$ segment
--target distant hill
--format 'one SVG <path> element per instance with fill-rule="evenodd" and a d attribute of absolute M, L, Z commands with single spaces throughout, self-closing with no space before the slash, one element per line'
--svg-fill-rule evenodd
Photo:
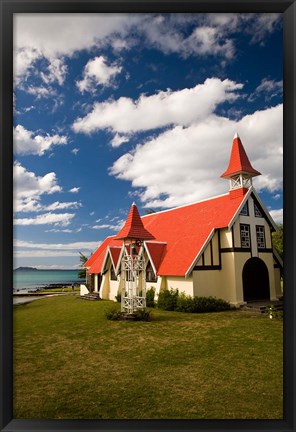
<path fill-rule="evenodd" d="M 29 267 L 19 267 L 13 271 L 33 271 L 31 270 L 35 271 L 39 271 L 38 270 L 37 268 Z"/>

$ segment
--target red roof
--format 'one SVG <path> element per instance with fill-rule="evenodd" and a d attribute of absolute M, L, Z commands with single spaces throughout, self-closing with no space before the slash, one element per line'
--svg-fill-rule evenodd
<path fill-rule="evenodd" d="M 160 266 L 160 264 L 165 253 L 166 245 L 166 243 L 163 243 L 151 242 L 150 241 L 145 243 L 145 245 L 147 249 L 151 259 L 157 273 Z"/>
<path fill-rule="evenodd" d="M 111 257 L 114 265 L 114 269 L 116 268 L 121 251 L 121 247 L 117 247 L 111 246 L 110 247 L 109 249 Z"/>
<path fill-rule="evenodd" d="M 224 178 L 229 178 L 235 174 L 244 173 L 250 174 L 254 176 L 260 175 L 261 173 L 254 169 L 251 164 L 246 153 L 241 141 L 237 133 L 234 137 L 232 147 L 230 159 L 229 164 L 227 170 L 220 176 Z"/>
<path fill-rule="evenodd" d="M 144 240 L 148 239 L 152 239 L 154 238 L 149 231 L 147 231 L 144 227 L 136 205 L 133 203 L 131 207 L 127 218 L 125 224 L 116 236 L 116 239 L 140 239 Z"/>
<path fill-rule="evenodd" d="M 229 193 L 221 196 L 206 200 L 201 202 L 183 206 L 177 208 L 143 216 L 142 221 L 144 229 L 149 231 L 155 238 L 155 242 L 151 241 L 145 242 L 157 271 L 157 275 L 185 276 L 215 229 L 227 227 L 230 223 L 240 207 L 246 195 L 231 198 Z M 118 245 L 118 240 L 109 236 L 94 254 L 97 258 L 89 271 L 91 273 L 100 273 L 104 258 L 107 246 Z M 162 242 L 167 244 L 160 246 L 158 242 Z"/>
<path fill-rule="evenodd" d="M 163 241 L 167 243 L 166 250 L 158 270 L 158 275 L 165 275 L 184 276 L 190 268 L 199 253 L 202 249 L 214 229 L 227 227 L 236 213 L 245 197 L 243 196 L 231 199 L 229 194 L 221 196 L 193 204 L 145 216 L 142 218 L 144 225 L 154 236 L 159 241 Z"/>

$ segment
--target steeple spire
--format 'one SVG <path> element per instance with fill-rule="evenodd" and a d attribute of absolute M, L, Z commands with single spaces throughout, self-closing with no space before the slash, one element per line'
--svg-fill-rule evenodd
<path fill-rule="evenodd" d="M 233 141 L 229 164 L 227 170 L 220 176 L 230 180 L 230 192 L 232 196 L 236 196 L 247 193 L 248 188 L 252 186 L 252 178 L 261 174 L 260 172 L 253 168 L 246 153 L 240 138 L 237 132 L 234 136 Z M 235 190 L 235 193 L 231 192 Z"/>
<path fill-rule="evenodd" d="M 154 239 L 154 237 L 149 231 L 145 229 L 136 205 L 134 202 L 131 207 L 124 226 L 123 227 L 116 236 L 115 239 L 120 240 L 120 239 L 127 240 L 127 239 L 132 240 L 143 240 Z"/>

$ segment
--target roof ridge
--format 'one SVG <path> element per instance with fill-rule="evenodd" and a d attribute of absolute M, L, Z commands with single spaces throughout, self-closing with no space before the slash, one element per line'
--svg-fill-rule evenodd
<path fill-rule="evenodd" d="M 141 218 L 152 216 L 162 213 L 175 210 L 181 208 L 197 204 L 212 200 L 218 198 L 229 195 L 229 192 L 225 192 L 227 193 L 222 194 L 212 197 L 198 201 L 191 203 L 185 204 L 171 208 L 163 210 L 153 213 L 151 213 L 141 216 Z"/>

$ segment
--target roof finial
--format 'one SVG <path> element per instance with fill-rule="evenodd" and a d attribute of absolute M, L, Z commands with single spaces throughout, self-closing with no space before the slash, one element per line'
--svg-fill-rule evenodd
<path fill-rule="evenodd" d="M 236 132 L 233 139 L 240 138 L 237 132 Z"/>
<path fill-rule="evenodd" d="M 135 203 L 135 201 L 133 201 L 132 206 L 133 206 L 137 205 Z"/>

